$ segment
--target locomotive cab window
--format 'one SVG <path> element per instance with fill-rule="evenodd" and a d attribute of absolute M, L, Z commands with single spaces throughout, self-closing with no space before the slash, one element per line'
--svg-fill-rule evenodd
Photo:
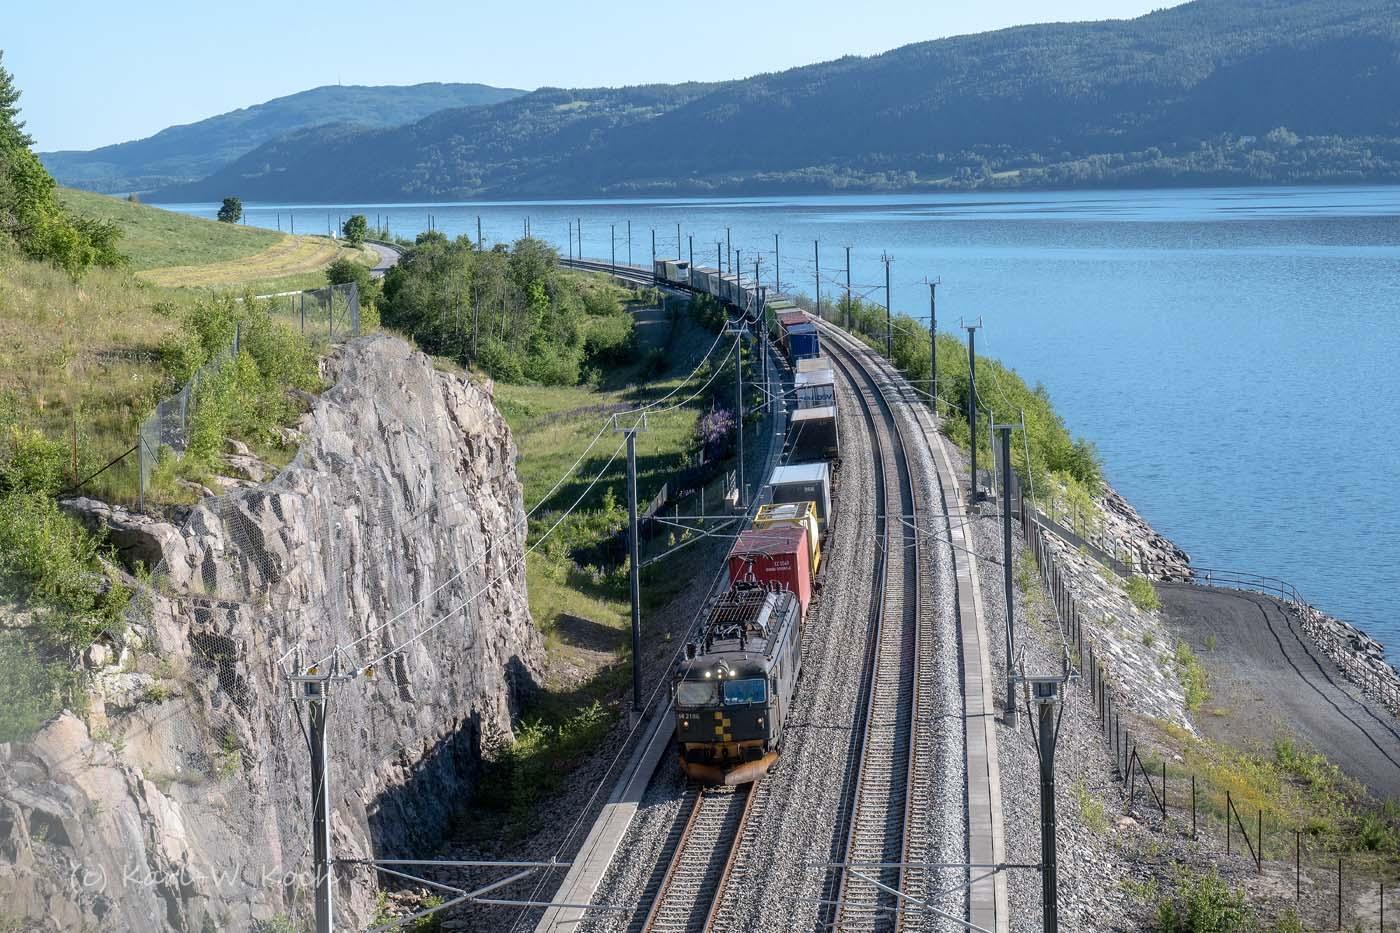
<path fill-rule="evenodd" d="M 676 705 L 687 707 L 716 705 L 719 700 L 719 684 L 715 682 L 701 681 L 682 681 L 677 684 L 676 699 Z"/>
<path fill-rule="evenodd" d="M 761 678 L 728 681 L 723 684 L 724 701 L 725 705 L 740 705 L 762 703 L 766 701 L 767 695 L 767 682 Z"/>

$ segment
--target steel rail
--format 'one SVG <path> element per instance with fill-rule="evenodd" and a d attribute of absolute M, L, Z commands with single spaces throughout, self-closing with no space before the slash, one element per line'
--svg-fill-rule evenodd
<path fill-rule="evenodd" d="M 667 930 L 694 933 L 709 930 L 716 916 L 721 892 L 733 865 L 737 845 L 753 805 L 755 783 L 731 788 L 700 788 L 695 794 L 693 805 L 658 891 L 641 926 L 642 933 L 662 933 Z"/>
<path fill-rule="evenodd" d="M 845 858 L 859 860 L 868 853 L 883 861 L 896 851 L 898 860 L 905 861 L 913 819 L 928 796 L 911 792 L 920 784 L 914 726 L 920 714 L 922 672 L 920 644 L 923 631 L 919 580 L 920 542 L 906 522 L 889 525 L 889 516 L 909 514 L 918 507 L 904 433 L 878 379 L 854 351 L 828 340 L 828 355 L 843 372 L 861 404 L 876 445 L 881 481 L 882 527 L 885 552 L 880 589 L 880 628 L 875 637 L 877 666 L 869 687 L 856 793 L 847 830 Z M 908 887 L 909 875 L 903 865 L 874 879 L 843 869 L 837 901 L 836 922 L 838 929 L 884 929 L 904 915 L 900 894 Z M 887 553 L 897 545 L 902 560 L 890 561 Z"/>

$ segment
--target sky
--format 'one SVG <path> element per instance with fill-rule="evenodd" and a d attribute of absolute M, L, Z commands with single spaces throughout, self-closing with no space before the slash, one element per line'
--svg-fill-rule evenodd
<path fill-rule="evenodd" d="M 870 54 L 918 41 L 1036 22 L 1135 17 L 1176 0 L 904 0 L 868 3 L 831 0 L 766 0 L 754 5 L 642 3 L 628 0 L 592 4 L 547 0 L 525 3 L 473 0 L 412 0 L 396 3 L 361 0 L 241 0 L 237 3 L 143 0 L 121 5 L 105 0 L 72 0 L 68 2 L 15 4 L 5 13 L 4 62 L 22 91 L 22 116 L 40 151 L 91 148 L 150 135 L 160 130 L 324 84 L 410 84 L 429 81 L 470 82 L 528 89 L 544 86 L 582 87 L 737 78 L 853 54 Z"/>

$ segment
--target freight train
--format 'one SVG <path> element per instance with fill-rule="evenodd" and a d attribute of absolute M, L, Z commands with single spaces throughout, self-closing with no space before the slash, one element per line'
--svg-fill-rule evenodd
<path fill-rule="evenodd" d="M 801 669 L 801 636 L 818 582 L 823 542 L 833 515 L 833 472 L 839 461 L 836 385 L 830 361 L 823 357 L 819 332 L 810 318 L 784 297 L 771 298 L 742 284 L 736 277 L 675 260 L 657 260 L 653 271 L 658 281 L 715 297 L 737 309 L 750 323 L 765 326 L 792 368 L 791 417 L 781 466 L 776 467 L 765 486 L 770 501 L 758 509 L 751 526 L 740 533 L 728 557 L 728 589 L 704 608 L 700 622 L 687 641 L 673 673 L 672 686 L 676 749 L 682 771 L 698 782 L 737 785 L 757 780 L 778 760 Z"/>

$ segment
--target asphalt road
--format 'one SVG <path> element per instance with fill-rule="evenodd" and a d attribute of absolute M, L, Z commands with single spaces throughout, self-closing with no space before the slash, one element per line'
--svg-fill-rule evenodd
<path fill-rule="evenodd" d="M 368 245 L 378 253 L 380 259 L 371 270 L 371 277 L 378 278 L 383 276 L 387 270 L 398 262 L 401 252 L 398 248 L 375 242 L 368 242 Z"/>
<path fill-rule="evenodd" d="M 1234 744 L 1254 740 L 1267 747 L 1282 734 L 1291 734 L 1317 749 L 1380 797 L 1400 797 L 1400 722 L 1383 709 L 1368 704 L 1331 661 L 1303 634 L 1295 618 L 1276 599 L 1256 593 L 1186 584 L 1158 584 L 1168 624 L 1191 645 L 1208 670 L 1211 695 L 1196 723 L 1208 737 Z M 1207 636 L 1215 635 L 1215 649 L 1205 649 Z M 1215 708 L 1227 711 L 1223 716 L 1209 712 Z"/>

